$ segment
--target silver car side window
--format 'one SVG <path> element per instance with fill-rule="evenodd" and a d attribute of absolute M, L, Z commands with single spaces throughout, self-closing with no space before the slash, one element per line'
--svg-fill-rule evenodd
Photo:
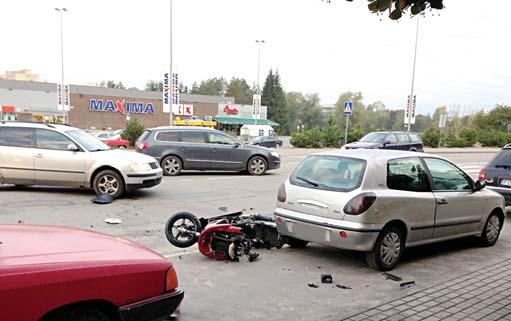
<path fill-rule="evenodd" d="M 2 127 L 0 130 L 0 146 L 19 147 L 31 148 L 33 145 L 33 128 L 13 127 Z"/>
<path fill-rule="evenodd" d="M 387 187 L 391 189 L 416 192 L 423 192 L 430 191 L 426 173 L 422 166 L 421 162 L 416 158 L 403 158 L 399 159 L 395 159 L 387 161 Z"/>
<path fill-rule="evenodd" d="M 468 190 L 472 189 L 472 185 L 473 183 L 470 177 L 450 162 L 441 159 L 433 158 L 423 158 L 429 170 L 431 177 L 433 190 L 438 191 L 453 191 Z"/>
<path fill-rule="evenodd" d="M 62 150 L 67 150 L 69 144 L 73 144 L 73 142 L 66 137 L 60 133 L 48 130 L 42 129 L 36 129 L 36 147 L 41 149 Z"/>

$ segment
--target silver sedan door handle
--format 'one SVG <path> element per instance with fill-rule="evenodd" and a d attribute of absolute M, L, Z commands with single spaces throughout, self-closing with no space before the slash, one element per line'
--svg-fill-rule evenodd
<path fill-rule="evenodd" d="M 442 205 L 448 204 L 448 201 L 444 199 L 441 199 L 437 201 L 437 204 Z"/>
<path fill-rule="evenodd" d="M 35 154 L 34 157 L 39 158 L 43 158 L 44 157 L 43 154 L 39 153 L 40 154 Z"/>

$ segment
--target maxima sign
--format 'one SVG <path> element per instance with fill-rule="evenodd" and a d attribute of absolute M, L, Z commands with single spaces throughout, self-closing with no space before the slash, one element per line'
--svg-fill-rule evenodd
<path fill-rule="evenodd" d="M 155 110 L 154 106 L 150 103 L 134 102 L 122 100 L 118 100 L 114 101 L 112 100 L 90 99 L 89 104 L 89 111 L 96 112 L 108 112 L 106 111 L 115 112 L 119 112 L 124 115 L 127 113 L 130 114 L 155 114 Z"/>

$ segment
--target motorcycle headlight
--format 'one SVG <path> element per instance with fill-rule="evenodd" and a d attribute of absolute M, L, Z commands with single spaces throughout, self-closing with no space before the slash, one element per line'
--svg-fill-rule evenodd
<path fill-rule="evenodd" d="M 276 152 L 273 151 L 270 153 L 273 157 L 280 158 L 280 155 Z"/>
<path fill-rule="evenodd" d="M 130 166 L 131 170 L 136 171 L 147 171 L 151 170 L 151 168 L 149 164 L 145 163 L 146 164 L 141 163 L 139 164 L 131 164 Z"/>

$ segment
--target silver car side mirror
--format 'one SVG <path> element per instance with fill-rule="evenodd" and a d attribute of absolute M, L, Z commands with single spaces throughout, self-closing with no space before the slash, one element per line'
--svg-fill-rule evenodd
<path fill-rule="evenodd" d="M 69 144 L 67 145 L 67 149 L 68 151 L 72 151 L 74 152 L 79 151 L 79 148 L 74 144 Z"/>

